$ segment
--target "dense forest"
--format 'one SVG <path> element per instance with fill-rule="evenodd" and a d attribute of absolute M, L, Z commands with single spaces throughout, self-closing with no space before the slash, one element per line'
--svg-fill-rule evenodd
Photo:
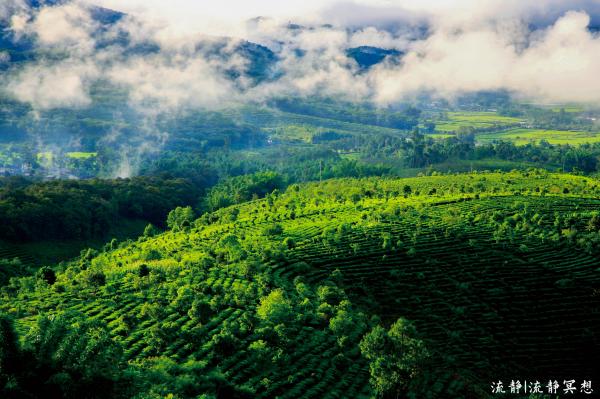
<path fill-rule="evenodd" d="M 179 205 L 190 205 L 196 203 L 202 189 L 184 179 L 152 177 L 136 177 L 129 179 L 105 180 L 100 179 L 44 182 L 34 182 L 20 178 L 5 178 L 0 181 L 0 218 L 3 222 L 3 228 L 0 232 L 0 238 L 15 241 L 32 241 L 50 239 L 80 239 L 99 238 L 108 239 L 107 234 L 123 219 L 139 219 L 163 227 L 169 211 Z"/>

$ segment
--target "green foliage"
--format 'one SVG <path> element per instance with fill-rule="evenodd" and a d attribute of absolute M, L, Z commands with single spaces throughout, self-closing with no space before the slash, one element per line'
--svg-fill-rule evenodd
<path fill-rule="evenodd" d="M 196 217 L 195 213 L 191 207 L 187 206 L 188 207 L 178 207 L 169 212 L 167 219 L 167 225 L 170 229 L 175 230 L 179 230 L 190 226 Z"/>
<path fill-rule="evenodd" d="M 154 225 L 150 224 L 148 224 L 145 228 L 143 232 L 143 236 L 146 237 L 152 237 L 158 234 L 159 232 L 159 231 Z"/>
<path fill-rule="evenodd" d="M 18 345 L 18 337 L 14 329 L 13 320 L 6 315 L 0 314 L 0 393 L 6 394 L 17 389 L 16 385 L 19 383 L 15 379 L 15 375 L 21 366 L 20 364 L 21 358 L 20 349 Z"/>
<path fill-rule="evenodd" d="M 360 342 L 361 353 L 369 362 L 371 382 L 376 391 L 383 397 L 398 397 L 408 395 L 420 397 L 427 392 L 411 392 L 411 385 L 415 386 L 418 379 L 423 378 L 424 367 L 429 355 L 424 343 L 419 339 L 413 324 L 406 319 L 400 318 L 387 331 L 381 326 L 374 327 Z"/>
<path fill-rule="evenodd" d="M 263 320 L 268 321 L 274 324 L 279 324 L 288 322 L 293 316 L 291 304 L 289 300 L 282 289 L 277 289 L 272 291 L 266 296 L 260 299 L 260 304 L 257 308 L 257 316 Z"/>
<path fill-rule="evenodd" d="M 106 278 L 105 274 L 101 271 L 95 270 L 88 270 L 84 275 L 84 281 L 86 285 L 92 288 L 96 289 L 105 285 L 106 283 Z"/>
<path fill-rule="evenodd" d="M 246 251 L 243 248 L 238 237 L 234 234 L 227 234 L 219 240 L 217 244 L 216 251 L 217 255 L 222 257 L 230 262 L 240 261 L 245 259 L 247 255 Z"/>
<path fill-rule="evenodd" d="M 97 398 L 111 398 L 126 397 L 127 390 L 116 388 L 127 378 L 121 348 L 113 341 L 105 328 L 96 322 L 83 320 L 74 321 L 65 316 L 51 316 L 42 315 L 24 338 L 22 348 L 16 345 L 16 335 L 9 320 L 2 316 L 0 322 L 1 349 L 0 354 L 0 379 L 3 383 L 0 392 L 5 397 L 30 397 L 34 398 L 51 397 L 74 398 L 84 397 Z"/>
<path fill-rule="evenodd" d="M 350 301 L 344 300 L 336 307 L 335 314 L 329 321 L 329 327 L 336 336 L 339 345 L 343 347 L 351 347 L 356 344 L 365 331 L 367 325 L 366 316 L 362 313 L 357 312 L 353 310 Z"/>
<path fill-rule="evenodd" d="M 207 300 L 203 299 L 198 299 L 198 298 L 193 301 L 189 311 L 188 312 L 189 317 L 193 320 L 197 320 L 201 323 L 207 323 L 214 314 L 210 304 Z"/>
<path fill-rule="evenodd" d="M 161 356 L 144 360 L 138 364 L 142 369 L 147 370 L 139 384 L 142 386 L 141 393 L 138 397 L 162 399 L 189 398 L 248 399 L 252 397 L 248 390 L 232 385 L 223 374 L 215 371 L 207 371 L 207 363 L 200 361 L 189 360 L 183 363 L 179 363 L 165 356 Z"/>
<path fill-rule="evenodd" d="M 295 248 L 296 244 L 296 243 L 293 238 L 289 237 L 285 237 L 283 241 L 284 246 L 288 248 L 288 249 L 292 249 Z"/>
<path fill-rule="evenodd" d="M 53 285 L 56 281 L 56 275 L 53 269 L 52 269 L 48 267 L 42 267 L 37 271 L 38 278 L 43 280 L 49 285 Z"/>
<path fill-rule="evenodd" d="M 205 204 L 206 210 L 213 211 L 231 205 L 241 203 L 256 198 L 261 198 L 277 189 L 281 189 L 285 187 L 285 182 L 283 176 L 275 172 L 268 171 L 229 178 L 221 182 L 211 189 L 206 196 Z"/>
<path fill-rule="evenodd" d="M 17 277 L 27 275 L 28 271 L 27 267 L 23 264 L 19 258 L 14 258 L 12 259 L 0 259 L 0 287 L 6 285 L 12 277 Z"/>
<path fill-rule="evenodd" d="M 101 323 L 111 341 L 124 349 L 114 386 L 115 396 L 146 398 L 253 397 L 259 398 L 317 396 L 326 398 L 371 396 L 448 398 L 477 397 L 488 390 L 488 383 L 510 359 L 503 355 L 516 348 L 523 353 L 523 366 L 534 368 L 538 345 L 529 339 L 532 325 L 543 330 L 548 370 L 561 370 L 562 348 L 571 349 L 583 374 L 595 367 L 595 358 L 580 355 L 593 341 L 592 327 L 598 320 L 584 288 L 597 282 L 594 267 L 600 244 L 596 230 L 600 185 L 594 178 L 531 170 L 525 172 L 442 175 L 405 179 L 374 178 L 333 180 L 298 185 L 280 193 L 205 215 L 195 226 L 107 246 L 103 251 L 84 250 L 78 259 L 54 267 L 56 282 L 50 287 L 42 276 L 14 278 L 0 291 L 0 310 L 12 314 L 21 333 L 28 330 L 37 314 L 78 311 L 81 316 L 69 316 L 67 331 L 94 320 Z M 531 304 L 528 292 L 545 298 L 521 325 L 513 318 Z M 35 372 L 38 360 L 17 361 Z M 422 336 L 405 319 L 388 326 L 400 316 L 415 321 Z M 559 311 L 569 323 L 544 316 Z M 64 387 L 77 385 L 64 377 Z M 582 334 L 564 334 L 566 328 Z M 510 336 L 498 333 L 510 328 Z M 493 362 L 486 356 L 496 352 Z"/>
<path fill-rule="evenodd" d="M 138 276 L 141 277 L 146 277 L 150 275 L 150 269 L 147 264 L 143 263 L 139 265 L 138 272 Z"/>
<path fill-rule="evenodd" d="M 66 180 L 51 182 L 35 183 L 26 181 L 14 184 L 0 182 L 0 218 L 4 223 L 4 228 L 0 230 L 0 239 L 31 241 L 45 239 L 78 239 L 105 238 L 121 219 L 142 219 L 161 226 L 169 211 L 179 205 L 193 204 L 200 190 L 185 179 L 166 179 L 155 177 L 138 177 L 130 179 L 106 180 L 99 179 L 75 181 Z"/>
<path fill-rule="evenodd" d="M 330 305 L 336 305 L 340 303 L 344 296 L 343 291 L 336 286 L 328 284 L 328 285 L 319 286 L 317 290 L 317 295 L 319 300 Z"/>
<path fill-rule="evenodd" d="M 266 226 L 263 230 L 263 234 L 267 236 L 274 236 L 281 235 L 283 232 L 283 227 L 279 224 L 274 223 L 276 224 L 270 224 Z"/>

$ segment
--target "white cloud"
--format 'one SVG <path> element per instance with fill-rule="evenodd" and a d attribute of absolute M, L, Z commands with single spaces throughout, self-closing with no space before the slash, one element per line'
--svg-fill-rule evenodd
<path fill-rule="evenodd" d="M 136 173 L 142 155 L 158 151 L 169 135 L 157 127 L 157 117 L 200 108 L 216 109 L 245 102 L 263 102 L 277 96 L 301 96 L 322 95 L 358 101 L 370 100 L 381 105 L 401 102 L 423 91 L 449 98 L 470 91 L 502 89 L 539 101 L 600 103 L 600 38 L 586 28 L 600 13 L 600 0 L 554 0 L 538 1 L 508 0 L 359 0 L 341 3 L 331 0 L 288 1 L 262 0 L 257 1 L 127 0 L 88 0 L 35 10 L 29 9 L 19 0 L 0 1 L 0 20 L 19 38 L 30 38 L 46 57 L 0 72 L 0 91 L 33 106 L 32 115 L 42 115 L 39 111 L 62 107 L 75 108 L 87 107 L 92 103 L 90 90 L 94 83 L 111 84 L 124 88 L 132 107 L 123 112 L 135 114 L 135 131 L 114 131 L 103 139 L 121 153 L 123 161 L 115 174 L 123 177 Z M 236 51 L 244 39 L 269 46 L 276 54 L 275 79 L 255 84 L 244 76 L 233 79 L 227 72 L 244 70 L 250 61 Z M 359 46 L 371 46 L 401 50 L 406 53 L 401 63 L 385 62 L 364 72 L 346 54 L 346 49 Z M 86 4 L 99 4 L 131 13 L 113 27 L 99 32 Z M 134 52 L 135 46 L 153 44 L 158 50 Z M 290 29 L 288 22 L 305 24 L 303 29 Z M 7 62 L 7 53 L 0 53 L 0 63 Z M 116 39 L 129 38 L 129 46 Z M 258 15 L 263 18 L 247 20 Z"/>
<path fill-rule="evenodd" d="M 97 27 L 91 18 L 87 10 L 74 4 L 68 4 L 58 7 L 45 7 L 40 10 L 31 24 L 30 30 L 35 34 L 42 45 L 66 47 L 85 47 L 87 51 L 93 41 L 90 36 Z"/>
<path fill-rule="evenodd" d="M 220 76 L 208 62 L 201 58 L 195 58 L 176 55 L 172 58 L 167 59 L 160 55 L 149 57 L 137 57 L 121 63 L 116 63 L 107 70 L 106 76 L 111 82 L 129 88 L 130 98 L 133 104 L 142 105 L 153 105 L 168 109 L 202 107 L 214 107 L 227 100 L 231 95 L 235 96 L 235 91 L 230 83 Z"/>
<path fill-rule="evenodd" d="M 5 23 L 9 22 L 12 16 L 18 13 L 22 12 L 28 8 L 23 0 L 8 0 L 0 2 L 0 23 Z"/>
<path fill-rule="evenodd" d="M 45 50 L 59 50 L 65 57 L 56 62 L 42 61 L 9 72 L 2 80 L 7 92 L 42 109 L 65 106 L 81 107 L 90 104 L 89 87 L 99 79 L 127 88 L 132 104 L 157 107 L 170 111 L 179 108 L 207 107 L 212 108 L 239 101 L 262 101 L 277 95 L 328 95 L 358 100 L 371 100 L 383 104 L 398 102 L 423 90 L 447 97 L 470 91 L 507 89 L 520 95 L 546 101 L 600 101 L 600 80 L 595 76 L 600 67 L 600 39 L 587 30 L 591 15 L 581 11 L 561 12 L 571 4 L 594 11 L 597 1 L 567 1 L 551 0 L 544 2 L 508 0 L 474 1 L 359 0 L 349 3 L 312 1 L 283 3 L 271 1 L 247 2 L 215 2 L 177 0 L 173 2 L 101 0 L 100 4 L 138 13 L 124 18 L 109 31 L 97 34 L 87 6 L 77 3 L 28 11 L 21 7 L 13 8 L 12 28 L 15 32 L 35 38 L 37 46 Z M 245 69 L 249 61 L 235 51 L 242 37 L 270 46 L 277 52 L 279 79 L 254 86 L 244 76 L 232 81 L 225 71 Z M 383 63 L 364 73 L 345 54 L 346 49 L 357 45 L 399 49 L 407 52 L 401 64 Z M 126 34 L 132 44 L 155 43 L 160 51 L 132 55 L 118 44 L 98 50 L 97 42 Z M 561 16 L 543 30 L 530 31 L 530 23 L 556 15 Z M 295 10 L 307 24 L 304 29 L 288 29 L 288 19 Z M 427 37 L 416 33 L 424 20 L 429 21 Z M 263 13 L 273 16 L 247 21 L 247 17 Z M 340 23 L 333 26 L 323 26 L 330 18 Z M 229 38 L 214 36 L 223 29 Z M 385 27 L 391 20 L 403 23 Z"/>
<path fill-rule="evenodd" d="M 0 65 L 10 62 L 11 58 L 9 53 L 5 51 L 0 51 Z"/>
<path fill-rule="evenodd" d="M 98 78 L 98 69 L 92 64 L 66 62 L 55 64 L 41 63 L 28 65 L 10 78 L 5 86 L 5 90 L 20 101 L 31 103 L 35 108 L 44 109 L 63 107 L 74 107 L 79 108 L 87 106 L 91 103 L 89 95 L 89 86 L 94 79 Z"/>
<path fill-rule="evenodd" d="M 27 25 L 29 18 L 26 14 L 15 14 L 10 17 L 10 26 L 13 31 L 17 34 L 19 35 L 25 32 L 27 27 Z"/>
<path fill-rule="evenodd" d="M 527 48 L 521 50 L 514 42 L 514 37 L 490 27 L 459 32 L 440 29 L 426 40 L 416 43 L 400 67 L 380 66 L 373 70 L 371 78 L 375 88 L 376 100 L 382 103 L 394 102 L 424 89 L 448 97 L 469 91 L 507 89 L 524 96 L 546 101 L 583 101 L 600 102 L 600 81 L 596 72 L 600 69 L 600 39 L 588 31 L 589 16 L 582 12 L 569 12 L 546 30 L 532 39 Z"/>
<path fill-rule="evenodd" d="M 68 3 L 62 6 L 52 7 L 43 7 L 39 9 L 16 8 L 10 18 L 10 30 L 19 38 L 26 36 L 35 40 L 41 47 L 52 47 L 71 52 L 88 52 L 93 50 L 94 40 L 91 35 L 98 27 L 91 17 L 87 7 L 82 7 L 74 3 Z"/>
<path fill-rule="evenodd" d="M 350 37 L 348 43 L 348 47 L 371 46 L 390 49 L 396 49 L 400 50 L 406 48 L 410 42 L 402 36 L 398 37 L 387 31 L 378 29 L 374 27 L 366 27 L 354 32 Z"/>

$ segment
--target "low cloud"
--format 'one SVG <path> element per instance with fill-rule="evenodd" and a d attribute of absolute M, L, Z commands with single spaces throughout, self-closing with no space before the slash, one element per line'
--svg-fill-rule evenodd
<path fill-rule="evenodd" d="M 5 51 L 0 51 L 0 66 L 9 62 L 10 62 L 11 58 L 9 53 Z"/>
<path fill-rule="evenodd" d="M 28 65 L 13 74 L 7 82 L 5 89 L 20 101 L 29 103 L 36 109 L 67 108 L 81 108 L 91 105 L 91 100 L 89 94 L 89 89 L 93 81 L 99 77 L 99 73 L 94 63 L 73 62 L 68 60 L 60 63 L 50 63 L 44 62 Z"/>
<path fill-rule="evenodd" d="M 227 100 L 228 96 L 235 97 L 235 91 L 231 83 L 219 74 L 211 64 L 204 59 L 175 54 L 172 58 L 166 58 L 161 55 L 141 57 L 135 57 L 109 67 L 106 72 L 106 77 L 113 83 L 128 89 L 131 102 L 141 106 L 154 105 L 172 110 L 180 108 L 213 108 Z"/>
<path fill-rule="evenodd" d="M 0 22 L 5 24 L 10 21 L 13 16 L 28 9 L 27 6 L 23 0 L 12 0 L 0 2 Z"/>
<path fill-rule="evenodd" d="M 551 102 L 600 102 L 600 81 L 596 76 L 600 66 L 600 38 L 588 29 L 600 11 L 596 1 L 564 1 L 528 2 L 512 0 L 419 2 L 410 0 L 395 2 L 365 0 L 345 3 L 327 2 L 322 5 L 310 1 L 302 9 L 301 26 L 290 25 L 283 10 L 276 8 L 274 15 L 248 20 L 246 11 L 235 12 L 225 26 L 230 27 L 230 35 L 224 36 L 204 16 L 192 28 L 171 18 L 187 10 L 170 9 L 161 2 L 127 2 L 131 13 L 109 27 L 102 27 L 92 17 L 92 9 L 87 2 L 74 2 L 57 6 L 32 9 L 17 1 L 0 6 L 0 16 L 18 40 L 31 40 L 41 53 L 50 55 L 8 70 L 0 75 L 3 91 L 39 110 L 66 107 L 86 107 L 92 103 L 90 92 L 95 82 L 101 82 L 124 89 L 132 106 L 144 112 L 160 113 L 192 108 L 218 108 L 239 103 L 265 101 L 273 97 L 285 95 L 303 96 L 324 95 L 385 105 L 401 102 L 422 92 L 446 98 L 473 91 L 504 89 L 522 97 Z M 267 46 L 275 52 L 270 79 L 256 82 L 243 73 L 251 66 L 251 57 L 239 48 L 248 40 Z M 399 50 L 405 53 L 401 62 L 384 62 L 365 71 L 346 54 L 347 48 L 370 46 Z M 189 3 L 189 15 L 201 15 L 207 4 L 178 1 L 178 7 Z M 118 6 L 107 0 L 99 4 Z"/>
<path fill-rule="evenodd" d="M 88 12 L 84 9 L 73 4 L 69 4 L 59 7 L 46 7 L 41 9 L 32 24 L 33 31 L 37 34 L 38 39 L 41 44 L 53 46 L 73 46 L 90 40 L 90 32 L 93 32 L 97 27 Z"/>
<path fill-rule="evenodd" d="M 522 32 L 526 27 L 506 31 L 493 26 L 464 31 L 440 29 L 423 41 L 416 42 L 399 67 L 383 65 L 374 69 L 371 77 L 376 101 L 382 103 L 392 103 L 405 96 L 424 91 L 431 92 L 443 97 L 451 97 L 457 94 L 475 91 L 505 89 L 519 95 L 540 101 L 561 102 L 598 102 L 600 98 L 600 82 L 597 77 L 597 72 L 600 68 L 600 39 L 588 30 L 590 18 L 587 13 L 570 11 L 544 30 L 535 33 L 527 32 L 527 46 L 523 48 L 522 42 L 516 41 L 515 32 Z"/>

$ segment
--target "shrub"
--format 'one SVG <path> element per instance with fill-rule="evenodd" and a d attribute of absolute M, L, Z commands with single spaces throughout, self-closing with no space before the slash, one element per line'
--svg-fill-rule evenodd
<path fill-rule="evenodd" d="M 173 210 L 168 214 L 167 221 L 167 226 L 171 229 L 176 231 L 191 225 L 195 218 L 195 213 L 191 207 L 187 206 L 188 207 L 178 207 Z"/>
<path fill-rule="evenodd" d="M 292 237 L 287 237 L 283 240 L 283 244 L 289 249 L 292 249 L 296 247 L 296 244 Z"/>
<path fill-rule="evenodd" d="M 56 275 L 54 271 L 54 270 L 49 267 L 42 267 L 38 272 L 37 274 L 39 279 L 43 280 L 49 285 L 53 285 L 56 281 Z"/>
<path fill-rule="evenodd" d="M 140 265 L 138 269 L 138 276 L 140 277 L 144 277 L 149 276 L 150 272 L 150 269 L 147 264 L 144 263 Z"/>
<path fill-rule="evenodd" d="M 260 304 L 257 309 L 257 314 L 260 319 L 277 324 L 283 323 L 289 320 L 293 316 L 291 303 L 286 297 L 284 291 L 281 289 L 276 289 L 260 300 Z"/>
<path fill-rule="evenodd" d="M 283 227 L 279 224 L 270 224 L 263 229 L 263 234 L 268 236 L 272 236 L 279 235 L 283 233 Z"/>

